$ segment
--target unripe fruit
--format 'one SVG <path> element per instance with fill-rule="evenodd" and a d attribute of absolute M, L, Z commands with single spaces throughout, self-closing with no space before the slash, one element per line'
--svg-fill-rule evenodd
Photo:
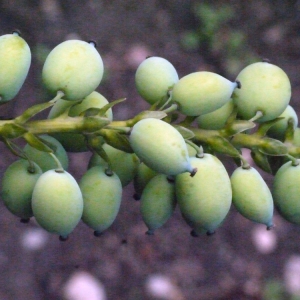
<path fill-rule="evenodd" d="M 272 195 L 267 185 L 263 179 L 260 174 L 255 168 L 251 167 L 249 169 L 245 169 L 242 167 L 238 167 L 233 173 L 231 177 L 232 190 L 233 198 L 233 203 L 238 212 L 248 219 L 255 222 L 265 224 L 269 230 L 273 225 L 272 221 L 274 208 Z"/>
<path fill-rule="evenodd" d="M 229 101 L 233 91 L 237 85 L 237 82 L 232 82 L 216 73 L 204 71 L 198 71 L 185 76 L 178 81 L 174 86 L 172 93 L 172 100 L 179 105 L 179 111 L 188 116 L 197 116 L 209 113 L 214 111 L 226 104 Z"/>
<path fill-rule="evenodd" d="M 161 100 L 167 100 L 168 96 L 168 92 L 179 79 L 177 72 L 173 65 L 167 60 L 163 58 L 159 57 L 149 57 L 141 63 L 137 69 L 135 76 L 135 82 L 137 90 L 141 97 L 149 103 L 153 104 Z"/>
<path fill-rule="evenodd" d="M 232 112 L 234 107 L 233 101 L 232 99 L 218 109 L 210 113 L 204 114 L 199 116 L 196 120 L 198 124 L 199 128 L 205 129 L 214 130 L 222 129 L 224 126 L 228 118 Z"/>
<path fill-rule="evenodd" d="M 186 144 L 181 134 L 171 125 L 161 120 L 153 118 L 146 118 L 148 119 L 143 119 L 136 123 L 133 127 L 129 138 L 131 146 L 134 151 L 140 159 L 143 162 L 150 168 L 159 173 L 170 175 L 176 175 L 180 173 L 187 172 L 194 173 L 195 171 L 191 165 Z"/>
<path fill-rule="evenodd" d="M 150 168 L 146 165 L 144 163 L 140 163 L 137 169 L 137 172 L 133 180 L 133 181 L 135 192 L 134 198 L 137 200 L 140 200 L 141 195 L 144 189 L 147 184 L 154 176 L 158 175 L 158 173 Z"/>
<path fill-rule="evenodd" d="M 293 119 L 294 123 L 294 128 L 295 130 L 298 125 L 298 118 L 296 113 L 292 106 L 288 105 L 284 111 L 279 117 L 283 117 L 285 119 L 280 120 L 276 123 L 269 129 L 267 134 L 271 137 L 277 139 L 284 141 L 282 140 L 284 140 L 286 129 L 287 131 L 288 123 L 289 119 Z"/>
<path fill-rule="evenodd" d="M 72 175 L 65 171 L 49 170 L 41 175 L 34 188 L 32 198 L 32 208 L 34 216 L 39 225 L 49 232 L 60 235 L 61 239 L 66 239 L 79 222 L 82 216 L 83 208 L 83 200 L 81 191 L 76 181 Z"/>
<path fill-rule="evenodd" d="M 57 117 L 63 113 L 68 107 L 73 106 L 69 111 L 69 116 L 74 117 L 78 116 L 84 111 L 90 108 L 101 108 L 109 103 L 107 99 L 98 92 L 95 91 L 83 99 L 80 103 L 74 105 L 74 102 L 61 99 L 57 101 L 49 112 L 48 119 L 53 119 Z M 51 135 L 56 138 L 62 144 L 66 151 L 71 152 L 80 152 L 89 151 L 86 145 L 84 136 L 82 134 L 72 133 L 56 133 Z M 109 109 L 105 115 L 108 119 L 112 121 L 113 117 L 112 109 Z"/>
<path fill-rule="evenodd" d="M 291 96 L 291 85 L 288 76 L 282 69 L 277 66 L 267 62 L 258 62 L 249 65 L 242 70 L 235 79 L 241 83 L 241 88 L 234 91 L 233 96 L 234 102 L 238 109 L 238 114 L 244 119 L 249 119 L 255 116 L 258 110 L 262 112 L 263 116 L 256 120 L 259 122 L 265 122 L 277 118 L 286 108 L 289 103 Z"/>
<path fill-rule="evenodd" d="M 47 152 L 41 151 L 33 147 L 28 144 L 26 144 L 23 150 L 25 152 L 29 159 L 33 161 L 39 165 L 43 172 L 45 172 L 49 170 L 57 168 L 57 164 L 53 157 Z M 52 137 L 47 135 L 41 135 L 40 137 L 53 145 L 56 149 L 54 152 L 55 155 L 59 160 L 62 165 L 62 166 L 66 171 L 68 168 L 69 160 L 67 154 L 65 150 L 59 141 Z"/>
<path fill-rule="evenodd" d="M 102 59 L 95 47 L 93 42 L 86 42 L 78 40 L 70 40 L 63 42 L 54 48 L 47 57 L 42 72 L 42 78 L 46 87 L 51 93 L 55 94 L 59 91 L 63 91 L 65 100 L 81 100 L 93 92 L 98 86 L 102 80 L 104 68 Z"/>
<path fill-rule="evenodd" d="M 7 169 L 4 174 L 2 181 L 2 187 L 1 196 L 3 200 L 5 205 L 11 213 L 21 218 L 21 220 L 27 220 L 33 215 L 31 203 L 32 195 L 34 187 L 38 179 L 42 173 L 41 168 L 36 164 L 32 162 L 31 166 L 28 161 L 23 159 L 21 159 L 12 163 Z"/>
<path fill-rule="evenodd" d="M 107 144 L 104 144 L 103 147 L 109 158 L 112 166 L 112 171 L 116 173 L 120 179 L 123 187 L 127 186 L 133 179 L 137 171 L 138 166 L 140 162 L 136 154 L 134 153 L 127 153 L 123 151 L 117 149 Z M 91 168 L 97 165 L 100 165 L 106 167 L 109 165 L 96 153 L 91 156 L 89 163 L 88 168 Z"/>
<path fill-rule="evenodd" d="M 25 40 L 19 36 L 20 35 L 16 32 L 0 36 L 0 101 L 5 102 L 10 100 L 16 96 L 21 88 L 27 76 L 31 62 L 31 52 L 29 47 Z"/>
<path fill-rule="evenodd" d="M 300 225 L 300 203 L 299 199 L 300 191 L 300 165 L 293 166 L 291 160 L 280 167 L 276 174 L 274 178 L 272 193 L 273 193 L 274 202 L 275 206 L 282 217 L 288 221 L 292 223 Z"/>
<path fill-rule="evenodd" d="M 95 166 L 85 173 L 80 181 L 79 185 L 83 195 L 84 205 L 82 220 L 85 223 L 90 227 L 95 230 L 95 235 L 98 235 L 111 226 L 115 219 L 119 211 L 122 197 L 122 185 L 120 180 L 116 173 L 112 175 L 107 175 L 105 172 L 105 168 L 101 166 Z"/>
<path fill-rule="evenodd" d="M 228 213 L 231 205 L 232 197 L 231 183 L 226 169 L 218 158 L 209 154 L 204 154 L 204 158 L 191 158 L 191 162 L 192 166 L 197 168 L 198 170 L 194 177 L 190 177 L 187 173 L 176 175 L 176 185 L 175 183 L 177 201 L 181 212 L 188 225 L 192 227 L 196 233 L 206 232 L 211 235 L 220 225 L 224 220 Z"/>
<path fill-rule="evenodd" d="M 168 179 L 166 175 L 160 174 L 150 180 L 143 191 L 141 198 L 141 205 L 140 209 L 143 220 L 148 228 L 147 234 L 153 234 L 155 230 L 163 226 L 171 216 L 173 213 L 176 205 L 175 194 L 175 186 L 174 182 Z"/>

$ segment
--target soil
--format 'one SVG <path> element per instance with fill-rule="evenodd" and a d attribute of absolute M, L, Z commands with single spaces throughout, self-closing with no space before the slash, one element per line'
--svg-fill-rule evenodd
<path fill-rule="evenodd" d="M 264 227 L 246 220 L 233 208 L 224 223 L 214 235 L 195 238 L 190 235 L 190 230 L 177 209 L 167 224 L 152 236 L 144 235 L 147 229 L 142 220 L 139 210 L 139 202 L 133 199 L 134 190 L 131 184 L 124 188 L 121 209 L 114 224 L 101 237 L 95 237 L 92 230 L 81 222 L 66 242 L 61 242 L 56 235 L 49 234 L 41 230 L 34 220 L 26 224 L 22 223 L 0 203 L 0 228 L 1 232 L 0 255 L 0 300 L 50 300 L 64 299 L 64 286 L 72 275 L 80 271 L 86 271 L 102 283 L 109 300 L 152 300 L 165 299 L 180 300 L 270 299 L 262 296 L 269 282 L 278 282 L 274 290 L 284 281 L 286 290 L 290 285 L 285 281 L 289 260 L 300 255 L 299 227 L 288 223 L 275 212 L 274 221 L 277 227 L 268 233 Z M 31 47 L 33 58 L 28 78 L 16 98 L 1 107 L 1 118 L 15 117 L 32 105 L 50 100 L 41 83 L 41 70 L 47 53 L 64 39 L 76 38 L 95 41 L 104 61 L 106 71 L 104 80 L 97 89 L 110 101 L 126 97 L 126 101 L 114 107 L 114 117 L 117 121 L 126 119 L 149 107 L 136 92 L 134 84 L 135 71 L 139 63 L 149 54 L 164 57 L 173 63 L 180 76 L 199 70 L 215 71 L 232 80 L 251 57 L 257 60 L 266 57 L 285 70 L 290 77 L 293 91 L 291 103 L 297 112 L 300 108 L 298 100 L 300 91 L 299 62 L 299 1 L 180 1 L 97 0 L 83 1 L 77 0 L 9 1 L 1 0 L 0 5 L 0 34 L 7 34 L 17 27 Z M 234 14 L 229 20 L 215 30 L 217 41 L 208 35 L 195 47 L 188 48 L 183 42 L 186 32 L 202 34 L 205 21 L 197 16 L 195 7 L 200 4 L 211 5 L 215 16 L 221 7 L 230 7 Z M 150 293 L 146 285 L 148 278 L 160 274 L 171 280 L 174 293 L 161 298 Z M 70 172 L 79 180 L 86 169 L 91 153 L 70 153 Z M 16 159 L 1 143 L 0 172 L 2 176 L 8 165 Z M 244 42 L 229 53 L 228 40 L 231 32 L 243 33 Z M 222 158 L 230 174 L 234 167 L 234 162 L 227 158 Z M 272 185 L 272 176 L 261 171 L 268 184 Z M 47 113 L 42 113 L 38 118 L 47 117 Z"/>

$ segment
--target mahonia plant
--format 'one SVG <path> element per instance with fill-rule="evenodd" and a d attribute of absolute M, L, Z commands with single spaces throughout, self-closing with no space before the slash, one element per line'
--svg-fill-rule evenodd
<path fill-rule="evenodd" d="M 41 76 L 45 87 L 54 98 L 26 109 L 22 114 L 12 119 L 0 120 L 0 139 L 17 158 L 8 168 L 2 178 L 1 197 L 8 210 L 24 222 L 34 217 L 39 225 L 50 233 L 57 234 L 62 241 L 66 240 L 77 225 L 81 221 L 92 229 L 95 236 L 99 236 L 113 224 L 121 207 L 123 188 L 132 182 L 135 190 L 134 200 L 140 200 L 140 213 L 150 236 L 171 218 L 177 205 L 193 237 L 205 233 L 210 236 L 222 225 L 233 206 L 244 217 L 254 222 L 265 224 L 268 230 L 272 228 L 274 207 L 285 220 L 300 225 L 300 205 L 298 199 L 300 191 L 300 141 L 297 114 L 290 104 L 291 94 L 290 80 L 284 70 L 266 60 L 248 65 L 232 81 L 219 74 L 208 71 L 196 71 L 180 78 L 173 64 L 164 58 L 155 56 L 146 58 L 137 69 L 135 79 L 137 93 L 150 105 L 148 109 L 127 120 L 113 120 L 113 107 L 126 99 L 119 99 L 111 102 L 96 91 L 103 77 L 104 67 L 102 59 L 93 41 L 67 40 L 56 46 L 49 54 L 45 61 Z M 30 48 L 18 31 L 0 37 L 0 103 L 5 104 L 17 95 L 27 76 L 31 60 Z M 68 171 L 68 153 L 90 151 L 92 155 L 85 173 L 78 183 Z M 232 159 L 237 166 L 230 176 L 222 161 L 224 155 Z M 271 191 L 261 175 L 261 170 L 274 175 L 274 183 Z M 244 148 L 249 149 L 254 163 L 250 163 L 241 153 Z M 44 110 L 49 110 L 47 119 L 32 118 Z M 18 138 L 25 140 L 26 144 L 22 149 L 17 142 Z"/>

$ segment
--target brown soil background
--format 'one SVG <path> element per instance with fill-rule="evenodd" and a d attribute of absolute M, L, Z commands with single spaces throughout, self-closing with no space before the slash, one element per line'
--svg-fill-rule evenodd
<path fill-rule="evenodd" d="M 234 53 L 238 59 L 238 68 L 242 69 L 249 54 L 256 58 L 266 57 L 284 69 L 291 79 L 293 94 L 291 103 L 298 112 L 300 87 L 299 66 L 300 61 L 299 12 L 299 1 L 211 1 L 175 0 L 171 1 L 106 0 L 74 1 L 36 0 L 2 1 L 0 3 L 0 34 L 6 34 L 18 27 L 32 49 L 33 60 L 29 75 L 21 91 L 15 99 L 1 108 L 0 115 L 6 118 L 16 116 L 32 104 L 49 100 L 41 84 L 41 71 L 46 52 L 67 38 L 79 38 L 85 40 L 96 40 L 106 68 L 106 77 L 98 90 L 110 100 L 126 97 L 127 101 L 114 108 L 114 119 L 125 119 L 148 107 L 137 94 L 134 85 L 134 75 L 138 63 L 149 54 L 165 57 L 173 63 L 180 76 L 199 70 L 215 71 L 232 80 L 238 74 L 228 67 L 229 55 L 225 45 L 231 30 L 241 30 L 246 42 Z M 146 228 L 139 213 L 139 203 L 132 198 L 133 190 L 131 185 L 125 188 L 121 210 L 113 226 L 100 238 L 95 238 L 88 227 L 81 223 L 64 244 L 55 236 L 48 234 L 44 247 L 30 251 L 22 242 L 24 237 L 30 230 L 38 228 L 34 221 L 23 225 L 0 203 L 0 300 L 18 300 L 63 299 L 63 286 L 73 273 L 82 270 L 94 275 L 104 286 L 109 300 L 157 300 L 145 289 L 145 282 L 150 274 L 162 274 L 171 279 L 180 292 L 176 299 L 196 300 L 201 299 L 263 299 L 263 291 L 268 281 L 273 280 L 280 282 L 284 279 L 284 271 L 289 258 L 300 255 L 300 228 L 288 223 L 275 214 L 276 247 L 267 253 L 262 253 L 255 245 L 252 234 L 260 227 L 243 218 L 233 209 L 223 226 L 212 237 L 202 236 L 196 239 L 189 235 L 189 229 L 177 210 L 171 220 L 153 236 L 144 235 Z M 234 11 L 234 15 L 226 25 L 217 30 L 221 47 L 213 48 L 205 41 L 193 50 L 188 50 L 181 44 L 186 31 L 201 30 L 201 20 L 194 15 L 193 7 L 200 3 L 208 3 L 217 10 L 223 4 L 229 5 Z M 78 180 L 85 171 L 90 153 L 70 154 L 71 165 L 69 170 Z M 1 144 L 0 174 L 16 158 Z M 233 163 L 226 159 L 227 171 L 232 172 Z M 268 183 L 272 184 L 272 176 L 263 173 Z"/>

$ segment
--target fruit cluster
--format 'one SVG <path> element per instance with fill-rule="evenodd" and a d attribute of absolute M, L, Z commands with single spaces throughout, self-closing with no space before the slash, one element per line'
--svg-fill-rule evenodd
<path fill-rule="evenodd" d="M 61 240 L 65 240 L 81 220 L 91 228 L 97 236 L 110 227 L 119 212 L 123 188 L 133 182 L 136 200 L 140 200 L 140 212 L 150 234 L 165 224 L 178 205 L 183 218 L 191 228 L 191 235 L 196 236 L 202 233 L 211 234 L 223 223 L 233 204 L 239 213 L 250 220 L 265 224 L 268 230 L 273 227 L 273 211 L 275 206 L 282 217 L 295 224 L 300 224 L 300 163 L 300 130 L 296 113 L 289 104 L 291 96 L 291 86 L 289 78 L 282 69 L 266 60 L 249 65 L 241 71 L 233 82 L 216 73 L 205 71 L 198 71 L 179 78 L 176 70 L 170 62 L 160 57 L 148 57 L 137 68 L 135 78 L 137 93 L 150 104 L 149 109 L 138 114 L 132 119 L 121 121 L 113 119 L 112 107 L 125 99 L 110 102 L 96 90 L 102 79 L 104 70 L 102 58 L 96 49 L 96 43 L 77 40 L 68 40 L 55 47 L 46 58 L 42 72 L 43 83 L 54 98 L 50 101 L 32 106 L 12 120 L 0 120 L 0 138 L 19 159 L 8 167 L 2 179 L 1 197 L 8 210 L 25 222 L 34 216 L 38 224 L 46 230 L 59 236 Z M 0 36 L 0 104 L 4 103 L 14 98 L 22 86 L 29 70 L 31 59 L 30 48 L 16 30 L 11 34 Z M 68 171 L 68 152 L 79 152 L 92 151 L 87 170 L 78 183 Z M 231 156 L 237 166 L 230 177 L 218 154 Z M 275 175 L 271 192 L 256 167 Z M 255 166 L 251 166 L 242 155 L 242 148 L 250 149 Z M 46 109 L 50 109 L 47 120 L 32 120 L 33 116 Z M 14 140 L 20 138 L 26 139 L 26 145 L 22 150 Z"/>

